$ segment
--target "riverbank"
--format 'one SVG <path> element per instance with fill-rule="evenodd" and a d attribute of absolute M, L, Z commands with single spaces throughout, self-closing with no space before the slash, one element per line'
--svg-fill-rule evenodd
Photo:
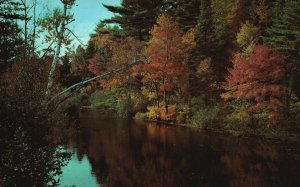
<path fill-rule="evenodd" d="M 138 121 L 153 122 L 159 125 L 164 125 L 174 127 L 183 127 L 193 129 L 198 131 L 209 132 L 224 134 L 233 136 L 238 137 L 257 137 L 262 138 L 271 139 L 275 141 L 283 141 L 296 142 L 300 143 L 300 131 L 288 130 L 283 128 L 275 127 L 253 129 L 249 128 L 244 128 L 248 130 L 239 130 L 226 128 L 225 129 L 226 125 L 218 125 L 215 129 L 212 124 L 208 126 L 204 126 L 200 124 L 184 123 L 178 123 L 174 120 L 170 120 L 148 119 L 136 119 L 131 117 L 127 119 L 132 119 Z M 116 114 L 112 113 L 112 111 L 108 111 L 101 109 L 97 109 L 90 107 L 81 107 L 79 112 L 85 115 L 90 114 L 98 116 L 100 112 L 101 116 L 108 116 L 106 117 L 122 119 L 124 118 L 118 118 Z"/>
<path fill-rule="evenodd" d="M 233 136 L 238 137 L 255 137 L 264 138 L 276 141 L 282 141 L 295 142 L 300 143 L 300 132 L 289 131 L 285 130 L 281 130 L 274 128 L 257 129 L 247 130 L 241 131 L 243 130 L 237 130 L 221 128 L 205 127 L 198 125 L 186 123 L 179 123 L 167 121 L 159 120 L 151 120 L 147 119 L 143 121 L 158 123 L 156 124 L 158 124 L 170 126 L 175 127 L 183 127 L 193 129 L 199 131 L 206 132 L 210 132 L 224 134 Z"/>
<path fill-rule="evenodd" d="M 237 137 L 255 137 L 264 138 L 276 141 L 284 141 L 295 142 L 300 143 L 300 132 L 294 133 L 296 132 L 282 131 L 269 129 L 262 132 L 258 130 L 246 131 L 228 129 L 216 128 L 212 128 L 210 127 L 204 128 L 197 126 L 189 124 L 170 124 L 168 125 L 174 126 L 178 126 L 182 127 L 191 128 L 200 131 L 211 132 L 225 134 Z"/>

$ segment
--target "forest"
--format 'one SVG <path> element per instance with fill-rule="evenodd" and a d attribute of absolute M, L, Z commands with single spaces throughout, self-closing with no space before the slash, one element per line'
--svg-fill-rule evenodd
<path fill-rule="evenodd" d="M 289 129 L 293 131 L 299 130 L 299 99 L 300 93 L 299 86 L 299 43 L 300 39 L 299 8 L 299 1 L 237 0 L 201 0 L 149 1 L 130 0 L 122 2 L 121 6 L 115 6 L 103 5 L 116 15 L 112 18 L 100 21 L 90 39 L 86 48 L 79 46 L 77 50 L 65 55 L 64 73 L 59 80 L 64 87 L 86 79 L 138 61 L 143 62 L 129 69 L 92 83 L 80 89 L 80 93 L 76 97 L 80 105 L 88 105 L 95 109 L 115 111 L 118 117 L 133 117 L 140 120 L 159 120 L 176 124 L 185 124 L 202 128 L 213 128 L 230 129 L 244 131 L 268 131 L 268 129 Z"/>
<path fill-rule="evenodd" d="M 228 131 L 258 135 L 273 134 L 299 134 L 300 128 L 300 0 L 123 0 L 120 6 L 102 5 L 115 16 L 100 21 L 90 36 L 88 43 L 82 43 L 69 26 L 75 20 L 71 8 L 76 5 L 76 0 L 60 0 L 62 6 L 49 11 L 42 15 L 36 13 L 37 0 L 0 0 L 0 150 L 6 150 L 0 154 L 0 186 L 9 186 L 17 178 L 21 178 L 19 186 L 24 182 L 38 184 L 59 184 L 53 177 L 61 172 L 60 167 L 70 158 L 67 152 L 59 152 L 50 137 L 60 129 L 66 129 L 67 122 L 74 112 L 84 111 L 121 118 L 161 122 L 170 125 L 181 125 L 195 128 Z M 32 171 L 30 175 L 15 174 L 17 170 Z M 37 178 L 38 167 L 47 168 Z M 80 42 L 76 49 L 71 48 L 72 41 Z M 10 159 L 18 159 L 21 163 L 15 163 Z M 58 167 L 48 165 L 49 161 Z M 30 143 L 39 141 L 39 145 Z M 25 159 L 26 154 L 31 156 Z"/>

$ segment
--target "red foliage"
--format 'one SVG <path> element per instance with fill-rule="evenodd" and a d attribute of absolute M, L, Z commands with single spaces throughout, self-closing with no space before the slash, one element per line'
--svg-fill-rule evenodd
<path fill-rule="evenodd" d="M 229 70 L 230 75 L 227 78 L 227 88 L 229 88 L 233 91 L 231 95 L 233 98 L 242 99 L 254 99 L 256 105 L 255 109 L 264 108 L 262 107 L 269 109 L 273 111 L 277 111 L 280 106 L 282 105 L 281 101 L 285 90 L 286 89 L 282 81 L 287 70 L 287 66 L 285 62 L 286 57 L 278 53 L 273 49 L 265 45 L 257 45 L 247 59 L 242 57 L 241 55 L 236 55 L 233 60 L 233 68 Z"/>
<path fill-rule="evenodd" d="M 143 79 L 143 83 L 154 83 L 158 84 L 159 90 L 169 92 L 175 88 L 178 83 L 178 81 L 185 71 L 185 67 L 183 61 L 184 50 L 182 47 L 182 34 L 176 22 L 170 18 L 166 16 L 160 16 L 158 19 L 157 24 L 151 32 L 152 36 L 147 49 L 147 54 L 150 56 L 151 60 L 149 64 L 144 65 L 143 69 L 146 73 Z"/>
<path fill-rule="evenodd" d="M 102 72 L 103 71 L 103 67 L 99 65 L 98 59 L 98 57 L 99 59 L 98 54 L 96 54 L 90 59 L 88 59 L 88 70 L 95 75 L 99 75 L 101 71 Z"/>
<path fill-rule="evenodd" d="M 134 59 L 139 59 L 139 56 L 142 46 L 141 42 L 137 41 L 133 38 L 130 37 L 115 39 L 114 40 L 108 37 L 104 36 L 100 37 L 96 41 L 98 50 L 106 50 L 107 53 L 109 53 L 109 57 L 105 60 L 103 60 L 104 58 L 101 54 L 97 53 L 92 57 L 94 58 L 88 59 L 89 63 L 88 67 L 89 71 L 95 75 L 99 75 L 103 73 L 111 71 L 115 69 L 129 65 L 133 63 Z M 123 85 L 129 84 L 135 81 L 135 76 L 137 73 L 132 67 L 128 69 L 117 73 L 111 76 L 106 79 L 103 79 L 99 81 L 102 87 L 109 89 L 117 87 Z"/>

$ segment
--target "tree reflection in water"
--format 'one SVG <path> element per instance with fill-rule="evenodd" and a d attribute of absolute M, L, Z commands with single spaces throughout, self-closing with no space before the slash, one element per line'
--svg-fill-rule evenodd
<path fill-rule="evenodd" d="M 50 140 L 42 139 L 34 137 L 22 128 L 18 128 L 8 139 L 1 139 L 0 144 L 1 149 L 0 156 L 0 186 L 21 186 L 45 186 L 47 183 L 47 186 L 59 186 L 59 176 L 61 173 L 61 167 L 66 165 L 70 157 L 70 153 L 66 152 L 65 148 L 59 147 Z"/>
<path fill-rule="evenodd" d="M 69 143 L 68 147 L 73 148 L 76 152 L 78 159 L 81 160 L 86 154 L 92 168 L 92 172 L 96 177 L 99 184 L 104 184 L 108 186 L 203 186 L 286 186 L 283 184 L 289 184 L 289 186 L 299 186 L 300 180 L 297 175 L 300 171 L 300 161 L 291 155 L 288 159 L 280 145 L 275 145 L 265 140 L 264 141 L 252 138 L 245 139 L 218 134 L 210 133 L 201 133 L 190 129 L 182 128 L 176 128 L 153 124 L 141 124 L 131 121 L 128 122 L 105 119 L 100 119 L 96 120 L 89 118 L 83 118 L 81 123 L 82 127 L 81 131 L 77 133 Z M 299 155 L 299 149 L 295 149 L 293 155 Z"/>

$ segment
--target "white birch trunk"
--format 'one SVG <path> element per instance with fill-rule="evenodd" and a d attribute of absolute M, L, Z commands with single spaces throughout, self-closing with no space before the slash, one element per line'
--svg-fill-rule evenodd
<path fill-rule="evenodd" d="M 52 89 L 55 72 L 58 60 L 61 48 L 62 42 L 64 35 L 66 23 L 67 11 L 67 4 L 64 4 L 64 10 L 63 14 L 62 23 L 60 30 L 58 34 L 58 39 L 56 48 L 55 52 L 51 66 L 49 75 L 47 88 L 46 93 L 46 99 L 50 96 L 51 90 Z"/>

